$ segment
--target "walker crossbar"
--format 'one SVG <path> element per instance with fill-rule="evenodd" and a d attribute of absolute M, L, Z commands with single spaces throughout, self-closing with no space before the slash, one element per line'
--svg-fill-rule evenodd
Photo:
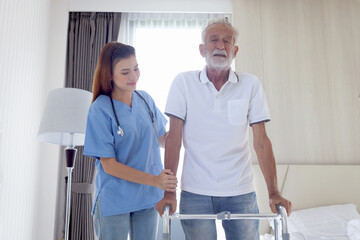
<path fill-rule="evenodd" d="M 279 226 L 278 222 L 281 221 L 282 229 L 282 240 L 290 240 L 290 236 L 287 229 L 287 216 L 286 209 L 281 205 L 277 205 L 278 214 L 232 214 L 229 212 L 223 212 L 216 214 L 180 214 L 176 213 L 170 216 L 170 207 L 165 205 L 164 209 L 164 213 L 162 217 L 163 219 L 163 240 L 171 240 L 171 219 L 206 219 L 225 220 L 248 219 L 273 219 L 274 221 L 275 236 L 275 240 L 279 240 L 279 233 L 277 229 Z"/>

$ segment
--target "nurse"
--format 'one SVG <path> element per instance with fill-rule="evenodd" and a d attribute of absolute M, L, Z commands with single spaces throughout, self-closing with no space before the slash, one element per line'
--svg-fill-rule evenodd
<path fill-rule="evenodd" d="M 155 239 L 157 232 L 158 215 L 155 208 L 156 203 L 161 200 L 165 191 L 175 192 L 177 184 L 177 179 L 170 169 L 163 170 L 159 146 L 163 146 L 167 135 L 165 128 L 166 120 L 161 112 L 157 108 L 152 98 L 145 91 L 135 91 L 140 72 L 135 54 L 135 49 L 131 46 L 116 42 L 110 42 L 104 46 L 99 57 L 93 80 L 93 101 L 88 114 L 84 151 L 84 155 L 90 156 L 97 159 L 95 165 L 97 170 L 96 181 L 96 192 L 93 210 L 95 232 L 100 240 L 126 240 L 129 233 L 131 240 Z"/>

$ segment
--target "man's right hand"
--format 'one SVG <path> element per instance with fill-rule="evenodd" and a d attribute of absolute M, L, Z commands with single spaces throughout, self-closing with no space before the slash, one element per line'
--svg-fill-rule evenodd
<path fill-rule="evenodd" d="M 165 192 L 164 197 L 163 199 L 159 201 L 156 205 L 156 208 L 160 216 L 164 215 L 163 214 L 165 205 L 169 205 L 170 207 L 170 214 L 174 214 L 176 210 L 177 202 L 176 196 L 176 192 Z"/>

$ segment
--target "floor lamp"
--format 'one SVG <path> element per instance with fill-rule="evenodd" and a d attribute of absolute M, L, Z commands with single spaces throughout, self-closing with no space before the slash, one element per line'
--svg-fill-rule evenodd
<path fill-rule="evenodd" d="M 91 92 L 74 88 L 60 88 L 50 91 L 48 94 L 37 138 L 43 142 L 65 146 L 66 165 L 68 172 L 68 180 L 67 197 L 66 210 L 65 233 L 65 239 L 68 240 L 69 236 L 70 209 L 71 205 L 71 181 L 72 171 L 74 167 L 76 154 L 77 150 L 74 146 L 80 146 L 84 145 L 87 116 L 88 111 L 91 104 L 92 96 Z"/>

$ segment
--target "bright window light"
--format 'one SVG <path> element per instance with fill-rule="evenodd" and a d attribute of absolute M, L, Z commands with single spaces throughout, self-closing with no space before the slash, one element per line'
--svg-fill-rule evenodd
<path fill-rule="evenodd" d="M 138 84 L 138 89 L 142 89 L 148 92 L 154 99 L 159 109 L 164 112 L 168 92 L 174 78 L 179 72 L 194 70 L 200 70 L 205 66 L 205 61 L 200 54 L 199 49 L 199 45 L 201 42 L 201 29 L 167 28 L 155 29 L 157 28 L 137 28 L 135 33 L 134 46 L 136 50 L 137 58 L 141 75 Z"/>

